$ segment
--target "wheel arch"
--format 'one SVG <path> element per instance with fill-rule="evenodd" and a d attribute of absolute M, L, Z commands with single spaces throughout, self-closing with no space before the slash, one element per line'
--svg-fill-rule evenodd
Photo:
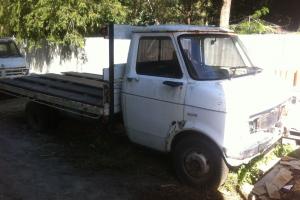
<path fill-rule="evenodd" d="M 221 146 L 212 138 L 208 136 L 209 135 L 203 133 L 199 131 L 191 130 L 184 130 L 180 132 L 179 132 L 175 135 L 174 136 L 171 140 L 169 148 L 168 149 L 170 153 L 174 148 L 175 146 L 182 138 L 187 137 L 192 135 L 203 139 L 206 140 L 207 140 L 212 143 L 217 147 L 219 151 L 223 156 L 224 159 L 226 160 L 224 153 Z"/>
<path fill-rule="evenodd" d="M 205 188 L 216 189 L 225 182 L 228 173 L 229 167 L 224 157 L 224 153 L 214 140 L 208 136 L 200 132 L 194 131 L 182 131 L 174 136 L 171 145 L 172 155 L 176 173 L 180 181 L 194 187 L 199 188 Z M 187 154 L 181 152 L 187 152 L 186 148 L 194 147 L 199 144 L 203 144 L 199 147 L 206 149 L 206 153 L 210 152 L 208 157 L 212 164 L 214 163 L 211 167 L 214 173 L 213 173 L 208 176 L 204 175 L 207 180 L 203 181 L 202 177 L 195 177 L 193 178 L 191 174 L 189 174 L 184 166 L 186 166 L 182 162 L 186 159 L 182 156 Z"/>

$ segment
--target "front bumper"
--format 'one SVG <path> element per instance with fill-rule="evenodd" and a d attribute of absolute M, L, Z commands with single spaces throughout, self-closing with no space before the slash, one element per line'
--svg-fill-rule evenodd
<path fill-rule="evenodd" d="M 240 136 L 239 140 L 235 145 L 227 146 L 227 148 L 224 148 L 224 152 L 227 163 L 231 166 L 237 166 L 248 163 L 252 159 L 257 156 L 267 151 L 275 144 L 280 140 L 285 133 L 286 123 L 286 119 L 290 102 L 290 99 L 283 103 L 273 108 L 258 114 L 249 117 L 249 133 L 243 136 Z M 246 130 L 242 131 L 245 132 Z"/>
<path fill-rule="evenodd" d="M 272 136 L 267 138 L 262 141 L 257 141 L 257 143 L 255 143 L 246 147 L 245 149 L 238 151 L 233 152 L 228 149 L 224 149 L 225 157 L 226 161 L 229 165 L 234 167 L 242 164 L 246 164 L 251 160 L 256 157 L 266 152 L 270 149 L 279 141 L 280 141 L 283 135 L 283 131 L 277 134 L 271 133 L 263 133 L 266 134 L 275 134 Z"/>

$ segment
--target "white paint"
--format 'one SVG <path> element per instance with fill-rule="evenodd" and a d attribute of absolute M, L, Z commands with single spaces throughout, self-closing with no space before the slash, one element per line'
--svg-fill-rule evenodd
<path fill-rule="evenodd" d="M 135 142 L 162 151 L 166 151 L 165 145 L 166 139 L 169 133 L 172 124 L 183 120 L 184 103 L 186 90 L 187 80 L 184 76 L 180 79 L 162 77 L 141 75 L 137 74 L 135 70 L 136 66 L 136 55 L 129 66 L 132 73 L 132 77 L 125 77 L 123 84 L 123 92 L 122 96 L 123 104 L 123 113 L 125 124 L 129 138 Z M 176 48 L 176 41 L 174 38 L 172 33 L 155 33 L 156 36 L 170 37 L 173 41 L 174 48 Z M 174 81 L 183 83 L 183 85 L 178 87 L 172 87 L 164 84 L 163 81 Z M 138 44 L 131 48 L 132 54 L 137 55 Z M 138 41 L 141 36 L 148 35 L 144 33 L 145 34 L 138 34 L 132 39 Z"/>

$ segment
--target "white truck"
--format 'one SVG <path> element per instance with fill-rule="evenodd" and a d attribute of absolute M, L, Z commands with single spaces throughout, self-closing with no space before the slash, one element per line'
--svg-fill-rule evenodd
<path fill-rule="evenodd" d="M 26 61 L 24 57 L 20 52 L 16 44 L 13 39 L 9 38 L 1 38 L 0 41 L 0 78 L 13 77 L 23 76 L 28 74 L 29 70 L 29 68 L 26 63 Z"/>
<path fill-rule="evenodd" d="M 229 167 L 238 166 L 249 161 L 269 148 L 282 137 L 284 128 L 281 121 L 286 112 L 286 107 L 289 102 L 289 97 L 278 82 L 270 81 L 260 68 L 253 66 L 243 46 L 236 35 L 231 31 L 224 28 L 177 25 L 158 25 L 160 26 L 133 27 L 130 33 L 131 43 L 128 56 L 128 62 L 123 65 L 113 65 L 113 37 L 110 41 L 110 70 L 105 69 L 103 76 L 94 74 L 70 72 L 59 74 L 32 75 L 13 79 L 0 79 L 0 91 L 29 99 L 26 109 L 28 120 L 32 127 L 38 130 L 47 128 L 56 123 L 55 110 L 65 111 L 96 119 L 104 119 L 117 113 L 122 113 L 126 133 L 132 142 L 166 153 L 170 153 L 174 162 L 174 166 L 177 176 L 182 182 L 195 187 L 216 188 L 224 182 Z M 112 29 L 110 36 L 114 35 Z"/>

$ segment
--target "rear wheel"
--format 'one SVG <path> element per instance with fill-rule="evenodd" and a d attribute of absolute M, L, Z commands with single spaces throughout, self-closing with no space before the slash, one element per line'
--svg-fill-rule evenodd
<path fill-rule="evenodd" d="M 214 143 L 209 140 L 196 135 L 188 135 L 180 140 L 174 147 L 172 154 L 176 173 L 181 182 L 197 188 L 206 189 L 216 189 L 223 184 L 227 176 L 228 168 L 226 164 L 223 159 L 222 155 L 218 147 Z"/>
<path fill-rule="evenodd" d="M 47 106 L 33 102 L 29 102 L 26 106 L 26 116 L 28 124 L 36 131 L 44 131 L 55 128 L 57 125 L 59 120 L 58 112 L 55 110 Z"/>

